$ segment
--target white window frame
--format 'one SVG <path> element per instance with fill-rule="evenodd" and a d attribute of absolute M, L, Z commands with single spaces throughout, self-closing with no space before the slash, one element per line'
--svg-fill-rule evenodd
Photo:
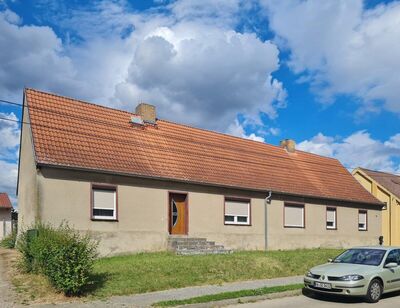
<path fill-rule="evenodd" d="M 92 220 L 108 220 L 113 221 L 117 220 L 117 187 L 112 186 L 108 187 L 108 186 L 97 185 L 93 185 L 91 193 L 92 193 L 92 199 L 91 212 Z M 95 191 L 111 191 L 115 194 L 114 195 L 113 216 L 94 215 L 94 211 L 95 209 L 102 210 L 110 210 L 110 208 L 95 207 L 94 200 L 94 195 Z"/>
<path fill-rule="evenodd" d="M 327 207 L 326 212 L 326 229 L 332 230 L 336 230 L 337 228 L 337 208 L 335 207 Z M 333 221 L 329 220 L 328 219 L 328 212 L 330 211 L 334 212 L 334 216 Z M 333 226 L 328 226 L 328 222 L 333 222 Z"/>
<path fill-rule="evenodd" d="M 227 225 L 240 225 L 249 226 L 251 222 L 251 199 L 243 199 L 231 197 L 226 197 L 224 201 L 224 224 Z M 227 201 L 245 203 L 247 203 L 247 215 L 234 215 L 229 213 L 228 215 L 226 212 L 226 203 Z M 247 222 L 242 222 L 238 221 L 238 217 L 247 217 Z M 228 221 L 226 220 L 226 216 L 233 216 L 234 220 L 232 221 Z"/>
<path fill-rule="evenodd" d="M 367 231 L 368 229 L 368 211 L 366 210 L 358 210 L 358 230 L 361 231 Z M 360 216 L 361 214 L 365 215 L 365 225 L 364 227 L 360 227 Z"/>
<path fill-rule="evenodd" d="M 283 225 L 284 223 L 284 228 L 298 228 L 305 229 L 305 204 L 299 204 L 289 203 L 285 203 L 283 207 L 283 214 L 284 218 Z M 287 207 L 294 208 L 301 208 L 302 210 L 302 223 L 297 225 L 291 224 L 287 224 L 286 221 L 286 216 L 285 211 Z"/>

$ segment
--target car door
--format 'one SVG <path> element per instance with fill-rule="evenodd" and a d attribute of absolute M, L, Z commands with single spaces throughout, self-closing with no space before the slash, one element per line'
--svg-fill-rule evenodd
<path fill-rule="evenodd" d="M 400 287 L 400 249 L 395 249 L 390 251 L 385 260 L 384 265 L 386 265 L 390 263 L 396 263 L 398 266 L 394 268 L 384 268 L 385 274 L 385 289 L 399 289 Z"/>

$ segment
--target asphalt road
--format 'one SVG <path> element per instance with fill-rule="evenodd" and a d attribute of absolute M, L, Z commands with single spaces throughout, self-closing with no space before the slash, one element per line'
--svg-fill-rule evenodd
<path fill-rule="evenodd" d="M 361 299 L 351 298 L 346 298 L 334 296 L 328 296 L 324 295 L 318 296 L 312 296 L 308 294 L 297 296 L 280 298 L 252 303 L 234 305 L 228 307 L 247 308 L 284 308 L 288 307 L 303 308 L 308 308 L 312 307 L 321 308 L 353 307 L 367 307 L 371 308 L 375 307 L 380 308 L 391 308 L 400 307 L 400 292 L 390 294 L 384 295 L 382 299 L 376 304 L 368 304 Z"/>

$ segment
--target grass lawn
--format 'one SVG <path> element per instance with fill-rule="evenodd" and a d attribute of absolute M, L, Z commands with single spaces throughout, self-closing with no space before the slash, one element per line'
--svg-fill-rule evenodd
<path fill-rule="evenodd" d="M 327 262 L 327 258 L 332 258 L 339 254 L 342 250 L 326 249 L 313 249 L 310 250 L 274 251 L 266 252 L 261 251 L 245 252 L 237 252 L 227 255 L 177 256 L 171 253 L 145 253 L 99 259 L 95 264 L 95 277 L 97 281 L 88 292 L 90 296 L 103 298 L 113 295 L 123 295 L 148 292 L 190 286 L 259 279 L 280 277 L 304 274 L 312 266 Z"/>

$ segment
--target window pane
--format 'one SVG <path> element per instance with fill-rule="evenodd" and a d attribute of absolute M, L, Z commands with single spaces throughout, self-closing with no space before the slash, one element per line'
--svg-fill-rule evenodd
<path fill-rule="evenodd" d="M 93 216 L 97 216 L 112 217 L 114 216 L 114 210 L 106 209 L 98 209 L 94 208 L 93 211 Z"/>
<path fill-rule="evenodd" d="M 234 216 L 226 215 L 225 216 L 225 222 L 234 222 Z"/>
<path fill-rule="evenodd" d="M 304 227 L 304 207 L 302 206 L 293 206 L 285 205 L 284 209 L 284 213 L 285 217 L 284 216 L 285 222 L 284 226 L 300 227 Z"/>
<path fill-rule="evenodd" d="M 237 221 L 243 223 L 247 223 L 248 221 L 248 217 L 244 216 L 238 216 L 237 219 Z"/>
<path fill-rule="evenodd" d="M 334 222 L 332 221 L 327 221 L 327 226 L 330 227 L 334 227 Z"/>

